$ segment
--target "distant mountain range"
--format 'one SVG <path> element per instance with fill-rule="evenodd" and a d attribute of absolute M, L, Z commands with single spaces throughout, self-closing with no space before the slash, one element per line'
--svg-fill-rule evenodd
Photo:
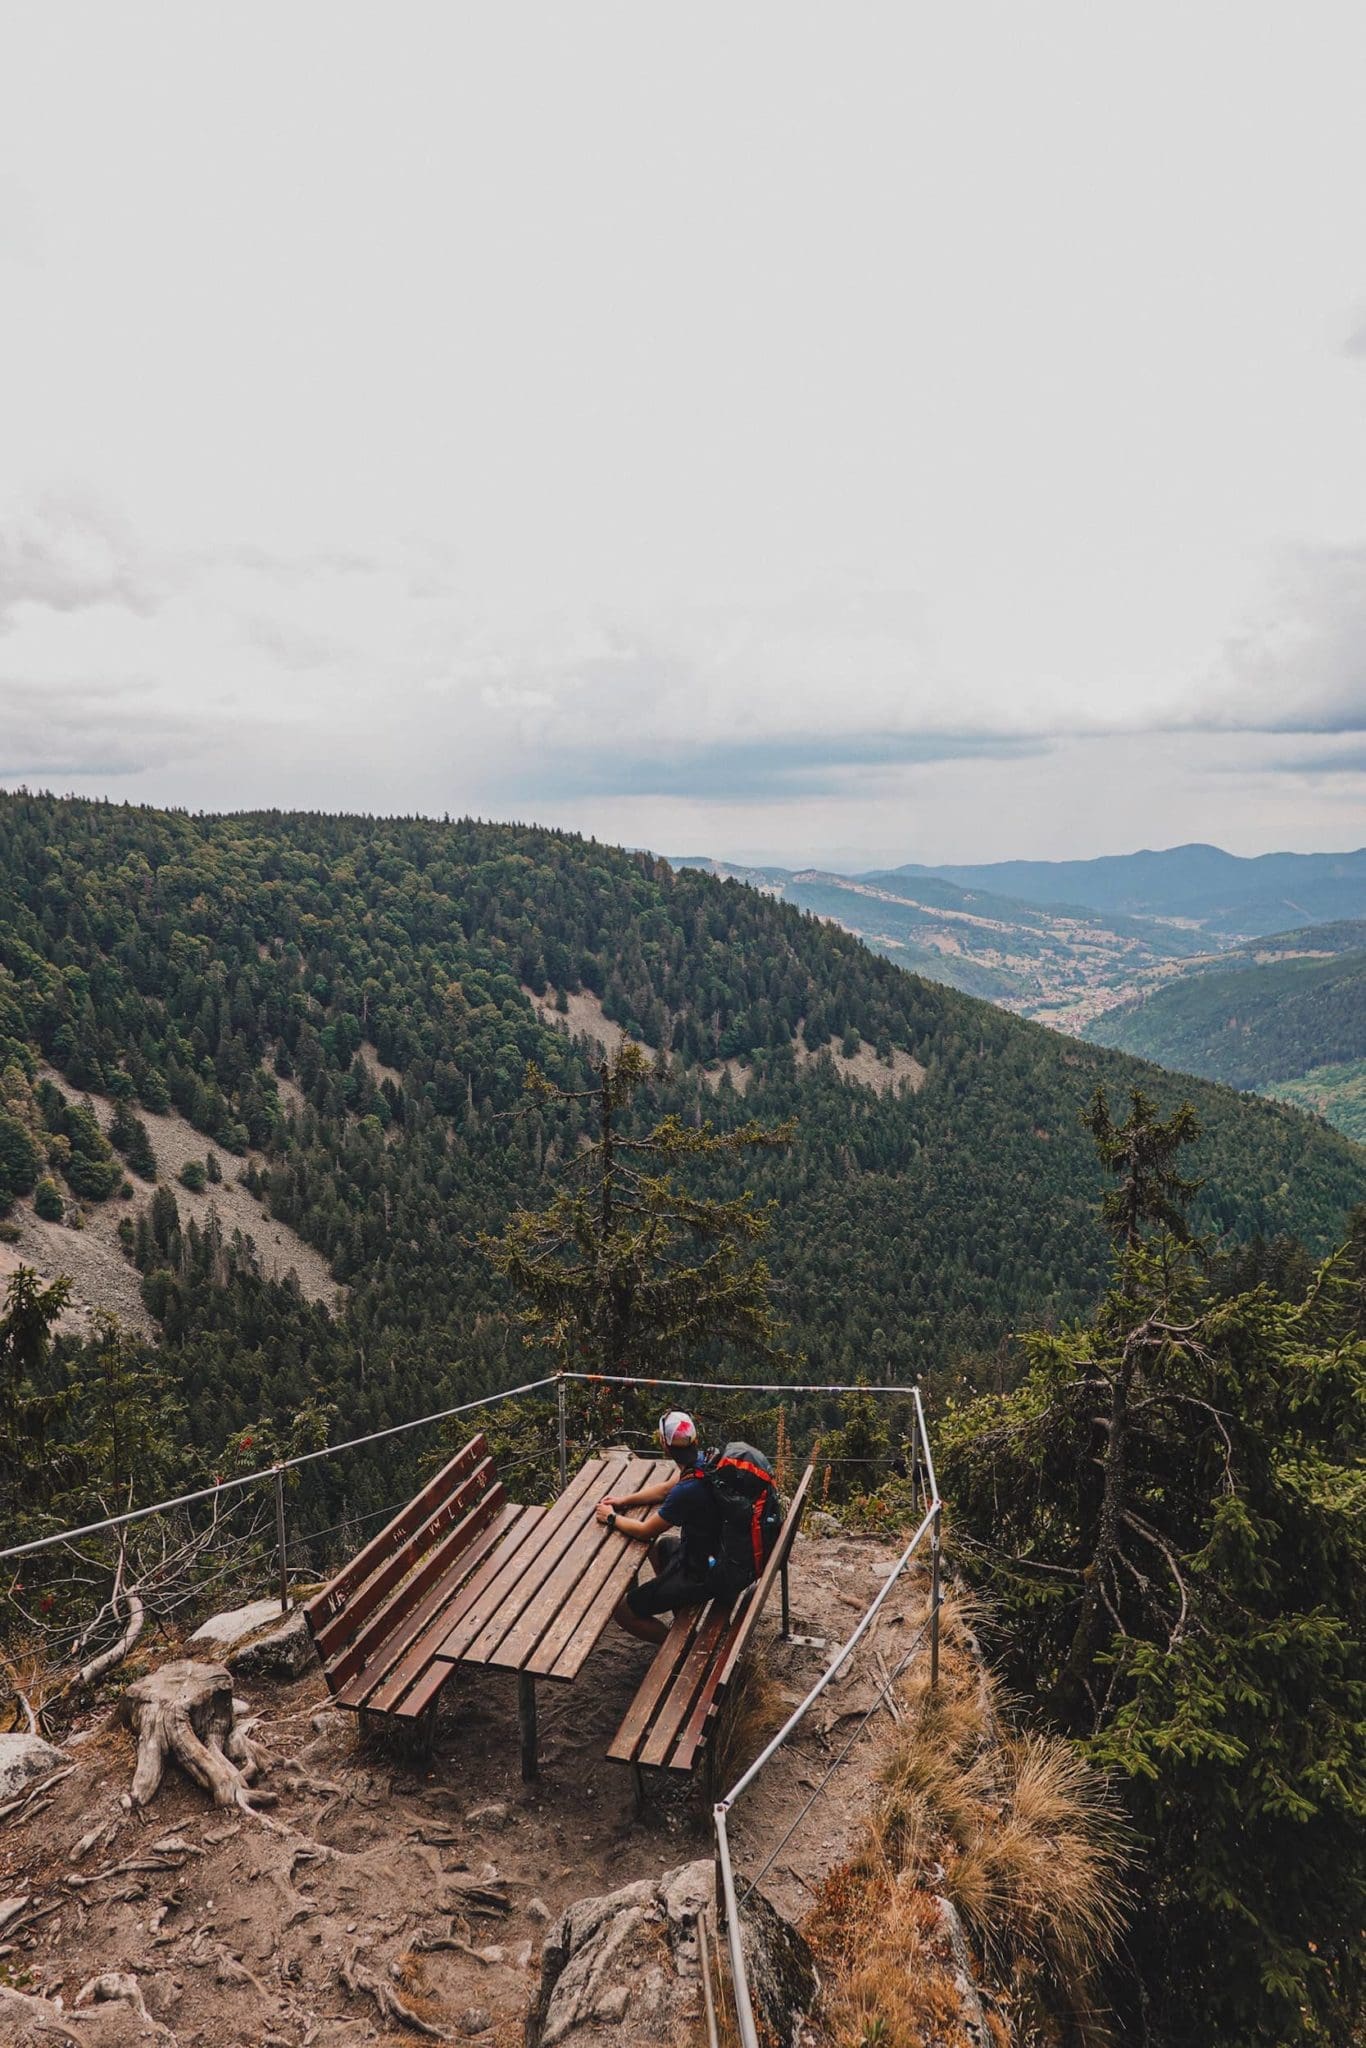
<path fill-rule="evenodd" d="M 1208 934 L 1234 940 L 1284 932 L 1294 927 L 1366 916 L 1366 848 L 1342 854 L 1276 853 L 1244 859 L 1213 846 L 1197 843 L 1175 848 L 1068 862 L 1011 861 L 971 866 L 924 867 L 910 863 L 893 871 L 899 879 L 929 877 L 1045 906 L 1079 905 L 1100 913 L 1188 922 Z"/>
<path fill-rule="evenodd" d="M 812 868 L 748 867 L 698 856 L 674 863 L 741 880 L 842 926 L 906 968 L 1042 1022 L 1183 1070 L 1291 1099 L 1366 1139 L 1366 849 L 1342 854 L 1274 854 L 1247 859 L 1197 844 L 1092 860 L 930 867 L 912 863 L 853 876 Z"/>

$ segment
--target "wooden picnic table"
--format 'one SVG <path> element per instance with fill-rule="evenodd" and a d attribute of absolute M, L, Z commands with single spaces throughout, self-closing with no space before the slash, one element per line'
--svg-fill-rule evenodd
<path fill-rule="evenodd" d="M 615 1450 L 589 1459 L 551 1506 L 524 1509 L 440 1616 L 443 1634 L 430 1653 L 431 1670 L 423 1684 L 434 1699 L 457 1663 L 517 1671 L 522 1777 L 533 1778 L 537 1770 L 536 1679 L 565 1681 L 574 1679 L 611 1620 L 614 1609 L 638 1573 L 645 1556 L 643 1545 L 596 1521 L 596 1505 L 605 1496 L 632 1492 L 677 1475 L 673 1461 Z"/>

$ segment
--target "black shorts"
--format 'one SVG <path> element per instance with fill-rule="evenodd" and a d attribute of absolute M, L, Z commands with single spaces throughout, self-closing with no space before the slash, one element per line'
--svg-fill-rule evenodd
<path fill-rule="evenodd" d="M 626 1594 L 626 1604 L 636 1618 L 649 1618 L 708 1602 L 717 1590 L 717 1575 L 704 1569 L 701 1573 L 689 1568 L 684 1558 L 681 1531 L 659 1539 L 667 1549 L 658 1575 L 643 1583 L 635 1583 Z"/>

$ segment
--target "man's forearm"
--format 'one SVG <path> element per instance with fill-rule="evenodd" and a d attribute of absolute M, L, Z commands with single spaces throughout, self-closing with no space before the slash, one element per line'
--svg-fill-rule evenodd
<path fill-rule="evenodd" d="M 657 1482 L 633 1493 L 613 1496 L 618 1508 L 628 1508 L 640 1506 L 658 1506 L 664 1499 L 672 1487 L 673 1481 Z"/>

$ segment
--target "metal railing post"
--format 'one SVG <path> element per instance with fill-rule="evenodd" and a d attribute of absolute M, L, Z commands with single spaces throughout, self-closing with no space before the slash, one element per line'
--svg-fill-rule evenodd
<path fill-rule="evenodd" d="M 562 1491 L 567 1484 L 567 1437 L 565 1375 L 562 1370 L 556 1377 L 557 1406 L 558 1416 L 558 1457 L 559 1483 Z"/>
<path fill-rule="evenodd" d="M 931 1650 L 930 1665 L 930 1685 L 932 1690 L 937 1688 L 939 1680 L 940 1641 L 941 1567 L 941 1527 L 942 1505 L 935 1505 L 931 1537 L 931 1606 L 930 1629 Z"/>
<path fill-rule="evenodd" d="M 289 1614 L 289 1604 L 284 1484 L 284 1465 L 277 1463 L 273 1469 L 275 1493 L 275 1510 L 278 1562 L 280 1607 L 282 1614 Z"/>
<path fill-rule="evenodd" d="M 718 1850 L 718 1862 L 722 1894 L 718 1907 L 724 1902 L 725 1930 L 731 1963 L 738 2027 L 743 2048 L 760 2048 L 743 1949 L 743 1938 L 734 1884 L 726 1826 L 727 1802 L 721 1802 L 714 1809 L 714 1821 Z"/>

